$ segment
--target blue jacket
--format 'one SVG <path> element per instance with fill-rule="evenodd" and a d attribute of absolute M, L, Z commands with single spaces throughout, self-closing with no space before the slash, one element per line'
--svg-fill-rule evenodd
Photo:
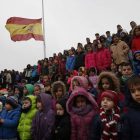
<path fill-rule="evenodd" d="M 98 92 L 96 90 L 96 88 L 95 90 L 92 86 L 88 92 L 94 95 L 95 100 L 97 101 L 98 96 Z"/>
<path fill-rule="evenodd" d="M 30 76 L 35 77 L 36 77 L 37 73 L 37 66 L 36 65 L 32 66 L 35 67 L 33 71 L 32 70 L 32 75 Z"/>
<path fill-rule="evenodd" d="M 134 51 L 133 58 L 134 65 L 133 66 L 134 72 L 137 76 L 138 75 L 140 74 L 140 62 L 139 62 L 135 59 L 135 55 L 136 53 L 140 53 L 140 51 L 136 51 L 135 53 Z"/>
<path fill-rule="evenodd" d="M 76 57 L 74 56 L 70 57 L 68 57 L 66 61 L 66 70 L 74 70 L 75 65 L 76 61 Z"/>
<path fill-rule="evenodd" d="M 2 114 L 0 115 L 0 119 L 4 119 L 4 123 L 0 123 L 0 139 L 9 139 L 14 138 L 18 136 L 17 129 L 17 128 L 19 121 L 21 113 L 20 112 L 21 108 L 20 104 L 18 108 L 11 111 L 3 110 Z"/>

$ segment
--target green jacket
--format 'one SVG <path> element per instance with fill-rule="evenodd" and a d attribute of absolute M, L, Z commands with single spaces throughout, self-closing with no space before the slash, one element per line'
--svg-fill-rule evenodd
<path fill-rule="evenodd" d="M 30 110 L 26 113 L 22 113 L 19 121 L 18 129 L 17 129 L 19 133 L 20 139 L 23 140 L 31 140 L 33 139 L 30 132 L 31 127 L 33 118 L 35 115 L 37 111 L 36 106 L 36 97 L 32 95 L 30 95 L 26 96 L 30 98 L 32 102 L 32 106 Z"/>

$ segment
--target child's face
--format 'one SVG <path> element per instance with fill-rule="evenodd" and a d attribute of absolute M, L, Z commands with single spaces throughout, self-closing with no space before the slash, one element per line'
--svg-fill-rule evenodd
<path fill-rule="evenodd" d="M 102 45 L 100 44 L 98 44 L 98 49 L 102 48 Z"/>
<path fill-rule="evenodd" d="M 51 89 L 52 88 L 48 85 L 49 86 L 44 87 L 45 91 L 50 91 Z"/>
<path fill-rule="evenodd" d="M 57 100 L 58 99 L 60 99 L 62 97 L 63 93 L 62 94 L 62 89 L 63 88 L 59 87 L 56 93 Z"/>
<path fill-rule="evenodd" d="M 140 61 L 140 53 L 136 53 L 135 56 L 136 60 L 139 61 Z"/>
<path fill-rule="evenodd" d="M 136 85 L 131 86 L 130 90 L 129 88 L 132 98 L 137 102 L 140 103 L 140 84 Z"/>
<path fill-rule="evenodd" d="M 27 95 L 28 94 L 29 94 L 27 89 L 28 88 L 24 87 L 23 93 Z"/>
<path fill-rule="evenodd" d="M 20 92 L 18 88 L 15 88 L 15 92 L 16 94 L 20 94 Z"/>
<path fill-rule="evenodd" d="M 94 76 L 96 74 L 94 72 L 90 71 L 90 76 Z"/>
<path fill-rule="evenodd" d="M 44 66 L 47 66 L 47 62 L 44 62 Z"/>
<path fill-rule="evenodd" d="M 80 96 L 76 98 L 76 106 L 79 108 L 84 107 L 82 106 L 86 105 L 86 98 L 81 96 Z"/>
<path fill-rule="evenodd" d="M 49 64 L 52 65 L 52 61 L 49 61 Z"/>
<path fill-rule="evenodd" d="M 105 78 L 103 78 L 102 81 L 102 87 L 104 91 L 109 90 L 110 86 L 109 81 Z"/>
<path fill-rule="evenodd" d="M 122 68 L 121 64 L 118 68 L 118 70 L 121 74 L 122 72 Z"/>
<path fill-rule="evenodd" d="M 106 71 L 104 70 L 103 68 L 100 72 L 101 73 Z"/>
<path fill-rule="evenodd" d="M 73 53 L 70 49 L 69 51 L 69 54 L 70 56 L 74 54 Z"/>
<path fill-rule="evenodd" d="M 125 37 L 125 33 L 121 33 L 121 37 Z"/>
<path fill-rule="evenodd" d="M 107 37 L 110 37 L 110 33 L 106 33 Z"/>
<path fill-rule="evenodd" d="M 43 109 L 43 103 L 41 102 L 37 102 L 37 109 L 40 111 L 44 110 Z"/>
<path fill-rule="evenodd" d="M 22 107 L 25 108 L 29 107 L 31 104 L 32 103 L 28 100 L 24 100 L 23 103 Z"/>
<path fill-rule="evenodd" d="M 58 81 L 61 81 L 61 76 L 59 76 L 58 79 Z"/>
<path fill-rule="evenodd" d="M 82 49 L 79 47 L 77 47 L 77 51 L 78 53 L 82 52 Z"/>
<path fill-rule="evenodd" d="M 63 57 L 62 62 L 65 62 L 65 59 Z"/>
<path fill-rule="evenodd" d="M 140 29 L 136 29 L 135 32 L 136 36 L 139 36 L 140 34 Z"/>
<path fill-rule="evenodd" d="M 102 37 L 101 36 L 101 41 L 104 42 L 104 38 Z"/>
<path fill-rule="evenodd" d="M 58 62 L 58 60 L 55 59 L 54 62 L 56 65 Z"/>
<path fill-rule="evenodd" d="M 83 72 L 81 71 L 79 71 L 79 76 L 82 76 Z"/>
<path fill-rule="evenodd" d="M 80 87 L 79 83 L 77 82 L 79 81 L 73 81 L 73 89 L 77 88 L 75 87 Z"/>
<path fill-rule="evenodd" d="M 12 106 L 6 103 L 5 104 L 5 110 L 9 111 L 14 109 L 12 108 L 14 107 L 10 107 Z"/>
<path fill-rule="evenodd" d="M 89 53 L 93 52 L 92 51 L 92 48 L 91 47 L 87 47 L 88 54 Z"/>
<path fill-rule="evenodd" d="M 110 110 L 115 106 L 114 103 L 110 98 L 104 97 L 103 99 L 102 97 L 101 104 L 102 108 L 107 111 Z"/>
<path fill-rule="evenodd" d="M 43 79 L 46 83 L 48 81 L 48 77 L 46 76 L 44 76 Z"/>
<path fill-rule="evenodd" d="M 41 90 L 37 87 L 34 87 L 34 92 L 35 92 L 37 96 L 41 94 Z"/>
<path fill-rule="evenodd" d="M 117 67 L 113 62 L 111 65 L 111 70 L 116 70 L 117 68 Z"/>
<path fill-rule="evenodd" d="M 64 114 L 64 110 L 62 106 L 61 105 L 57 103 L 56 106 L 57 111 L 57 115 L 63 115 Z"/>
<path fill-rule="evenodd" d="M 122 74 L 124 77 L 128 77 L 132 75 L 133 74 L 133 70 L 132 70 L 131 66 L 123 66 L 122 69 Z"/>

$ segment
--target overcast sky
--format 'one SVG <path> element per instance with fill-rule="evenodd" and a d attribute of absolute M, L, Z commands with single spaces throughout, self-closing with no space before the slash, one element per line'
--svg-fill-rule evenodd
<path fill-rule="evenodd" d="M 47 57 L 53 56 L 53 53 L 63 52 L 64 49 L 68 49 L 73 46 L 76 47 L 78 42 L 85 44 L 86 42 L 86 37 L 88 37 L 92 40 L 95 39 L 95 33 L 105 34 L 106 30 L 110 30 L 112 34 L 117 32 L 116 24 L 122 25 L 122 27 L 128 31 L 131 29 L 130 25 L 130 21 L 135 21 L 138 25 L 140 22 L 139 14 L 140 10 L 140 0 L 116 0 L 118 1 L 112 0 L 44 0 L 45 16 L 45 33 L 46 49 L 46 53 Z M 1 42 L 0 49 L 0 70 L 6 69 L 10 70 L 13 69 L 21 71 L 29 64 L 33 65 L 37 63 L 38 60 L 44 58 L 43 47 L 43 41 L 35 41 L 33 38 L 28 41 L 13 42 L 10 37 L 10 33 L 6 30 L 5 25 L 8 18 L 13 17 L 21 17 L 26 18 L 37 19 L 42 17 L 42 0 L 2 0 L 0 10 L 0 30 L 1 34 L 0 41 Z"/>

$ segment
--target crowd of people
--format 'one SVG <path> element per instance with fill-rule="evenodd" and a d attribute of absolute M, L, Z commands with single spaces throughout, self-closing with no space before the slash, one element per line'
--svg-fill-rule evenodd
<path fill-rule="evenodd" d="M 110 31 L 106 31 L 106 36 L 98 33 L 95 34 L 96 39 L 91 44 L 90 38 L 86 38 L 87 43 L 83 47 L 82 43 L 78 43 L 76 49 L 73 47 L 70 49 L 58 54 L 54 53 L 52 57 L 39 60 L 37 65 L 32 66 L 28 64 L 24 71 L 19 73 L 18 71 L 4 69 L 6 70 L 0 72 L 0 139 L 7 140 L 140 140 L 140 135 L 139 131 L 140 127 L 140 66 L 140 27 L 133 20 L 130 23 L 132 29 L 129 33 L 119 25 L 117 25 L 117 33 L 111 35 Z"/>

